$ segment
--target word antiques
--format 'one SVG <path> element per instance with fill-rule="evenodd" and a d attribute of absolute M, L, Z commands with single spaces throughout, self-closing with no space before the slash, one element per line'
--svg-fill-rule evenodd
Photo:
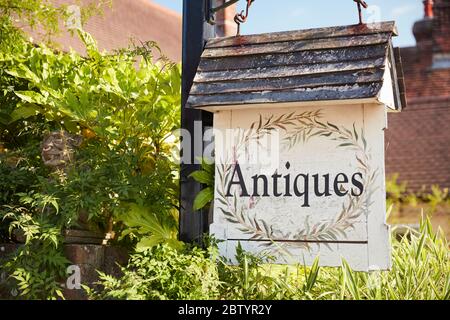
<path fill-rule="evenodd" d="M 254 175 L 250 178 L 253 180 L 252 192 L 250 195 L 239 164 L 235 164 L 231 180 L 227 187 L 226 197 L 233 197 L 232 186 L 240 187 L 241 197 L 291 197 L 295 196 L 303 199 L 303 203 L 302 207 L 309 207 L 310 191 L 310 187 L 312 182 L 315 197 L 327 197 L 332 196 L 330 185 L 330 174 L 324 174 L 320 176 L 319 174 L 307 174 L 301 173 L 294 176 L 290 174 L 283 175 L 276 172 L 269 177 L 266 175 Z M 346 196 L 350 193 L 353 196 L 358 197 L 362 195 L 364 191 L 363 178 L 363 173 L 357 172 L 350 177 L 344 173 L 339 173 L 334 176 L 332 190 L 337 196 L 342 197 Z M 286 170 L 290 168 L 290 162 L 285 163 Z M 269 194 L 269 182 L 271 179 L 271 192 L 273 194 Z"/>

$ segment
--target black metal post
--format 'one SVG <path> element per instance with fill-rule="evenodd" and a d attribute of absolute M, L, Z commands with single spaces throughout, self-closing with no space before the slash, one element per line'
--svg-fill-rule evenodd
<path fill-rule="evenodd" d="M 196 141 L 203 141 L 203 137 L 194 136 L 194 125 L 195 121 L 201 121 L 202 132 L 207 127 L 212 126 L 213 115 L 208 112 L 186 108 L 186 103 L 193 80 L 196 73 L 205 42 L 209 38 L 214 37 L 214 27 L 206 22 L 208 15 L 206 14 L 209 9 L 209 0 L 183 0 L 183 29 L 182 70 L 182 98 L 181 127 L 190 132 L 192 141 L 190 153 L 191 155 L 191 163 L 181 163 L 180 186 L 180 206 L 179 229 L 179 239 L 186 242 L 198 242 L 203 234 L 208 231 L 209 225 L 208 216 L 207 212 L 195 212 L 193 209 L 193 201 L 196 195 L 201 189 L 201 185 L 190 178 L 188 178 L 189 174 L 200 167 L 192 162 L 198 157 L 202 155 L 197 153 L 203 150 L 203 142 L 201 148 L 195 148 L 195 139 L 202 139 Z"/>

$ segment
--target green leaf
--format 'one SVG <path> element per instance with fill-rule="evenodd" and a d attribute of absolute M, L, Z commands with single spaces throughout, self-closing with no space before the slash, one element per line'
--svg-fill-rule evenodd
<path fill-rule="evenodd" d="M 99 52 L 98 54 L 97 44 L 93 37 L 88 33 L 80 29 L 77 30 L 77 31 L 80 38 L 85 46 L 88 54 L 90 58 L 95 58 L 100 56 Z"/>
<path fill-rule="evenodd" d="M 168 242 L 175 243 L 171 240 L 176 240 L 176 229 L 170 224 L 167 221 L 158 219 L 158 217 L 155 213 L 151 212 L 149 208 L 142 205 L 130 204 L 126 213 L 120 216 L 121 220 L 129 227 L 134 228 L 139 234 L 144 235 L 143 241 L 140 245 L 141 247 L 154 245 L 156 243 Z"/>
<path fill-rule="evenodd" d="M 38 76 L 33 72 L 29 69 L 29 67 L 22 63 L 20 63 L 18 68 L 17 68 L 13 70 L 8 70 L 5 72 L 14 77 L 26 79 L 36 84 L 40 84 L 40 80 Z"/>
<path fill-rule="evenodd" d="M 207 172 L 202 170 L 197 170 L 199 171 L 195 171 L 188 176 L 191 177 L 196 181 L 200 183 L 207 184 L 205 185 L 212 186 L 214 183 L 214 176 L 211 176 L 211 174 Z"/>
<path fill-rule="evenodd" d="M 26 102 L 30 103 L 41 104 L 45 104 L 45 100 L 46 100 L 40 93 L 33 91 L 15 91 L 14 93 L 21 99 Z"/>
<path fill-rule="evenodd" d="M 348 288 L 352 296 L 355 300 L 360 300 L 360 296 L 359 291 L 358 284 L 353 272 L 353 271 L 349 265 L 345 260 L 342 260 L 342 264 L 344 271 L 344 275 L 345 279 L 344 283 Z"/>
<path fill-rule="evenodd" d="M 195 211 L 199 210 L 203 208 L 209 203 L 213 201 L 214 197 L 214 192 L 212 188 L 208 187 L 199 192 L 195 198 L 194 201 L 193 208 Z"/>
<path fill-rule="evenodd" d="M 309 273 L 306 279 L 305 287 L 305 291 L 307 292 L 311 291 L 315 284 L 319 273 L 320 268 L 319 265 L 319 256 L 317 256 L 314 261 Z"/>
<path fill-rule="evenodd" d="M 35 105 L 29 104 L 25 104 L 27 105 L 22 105 L 18 107 L 12 112 L 10 116 L 11 118 L 10 123 L 12 123 L 19 120 L 23 120 L 29 118 L 38 114 L 42 112 L 42 109 Z"/>
<path fill-rule="evenodd" d="M 418 261 L 420 257 L 422 251 L 425 244 L 425 241 L 426 237 L 424 236 L 428 235 L 424 232 L 425 233 L 422 233 L 416 253 L 415 257 L 416 261 Z"/>
<path fill-rule="evenodd" d="M 209 174 L 214 178 L 215 172 L 215 163 L 211 160 L 204 158 L 203 157 L 201 167 L 202 165 L 202 170 L 206 171 Z"/>
<path fill-rule="evenodd" d="M 136 248 L 137 251 L 143 251 L 147 249 L 155 246 L 159 244 L 164 242 L 166 240 L 160 235 L 150 235 L 152 236 L 144 237 L 137 243 Z"/>

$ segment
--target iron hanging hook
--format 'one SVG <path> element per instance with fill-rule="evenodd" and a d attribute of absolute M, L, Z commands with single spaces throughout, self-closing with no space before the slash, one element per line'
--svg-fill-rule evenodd
<path fill-rule="evenodd" d="M 215 24 L 215 14 L 219 11 L 224 10 L 230 6 L 238 2 L 240 0 L 231 0 L 225 1 L 220 5 L 216 7 L 212 7 L 211 0 L 209 0 L 207 1 L 208 9 L 208 15 L 207 19 L 208 23 L 213 24 Z"/>
<path fill-rule="evenodd" d="M 359 23 L 360 25 L 363 24 L 362 12 L 362 8 L 366 9 L 368 8 L 368 4 L 363 0 L 355 0 L 353 1 L 357 3 L 359 18 Z"/>
<path fill-rule="evenodd" d="M 249 9 L 252 4 L 255 0 L 247 0 L 246 10 L 243 10 L 235 15 L 234 20 L 237 25 L 237 32 L 236 36 L 239 36 L 240 34 L 240 25 L 241 23 L 245 23 L 248 17 L 249 13 Z M 245 11 L 245 15 L 244 13 Z"/>

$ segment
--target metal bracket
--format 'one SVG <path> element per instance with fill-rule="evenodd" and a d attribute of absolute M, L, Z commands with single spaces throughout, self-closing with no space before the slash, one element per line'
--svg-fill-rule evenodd
<path fill-rule="evenodd" d="M 355 0 L 353 1 L 357 4 L 359 17 L 359 24 L 361 25 L 365 23 L 363 23 L 362 12 L 362 8 L 366 9 L 368 8 L 368 4 L 363 0 Z"/>
<path fill-rule="evenodd" d="M 217 7 L 212 7 L 212 2 L 215 0 L 207 0 L 207 6 L 206 15 L 207 13 L 206 21 L 211 24 L 214 25 L 215 23 L 215 14 L 219 11 L 223 10 L 232 5 L 238 2 L 240 0 L 230 0 L 225 2 L 221 5 Z"/>
<path fill-rule="evenodd" d="M 232 5 L 240 1 L 238 0 L 229 0 L 220 5 L 216 7 L 212 7 L 212 0 L 206 0 L 206 20 L 209 24 L 214 25 L 215 23 L 215 14 L 219 11 L 223 10 Z M 241 35 L 240 34 L 240 24 L 246 22 L 248 15 L 250 7 L 255 0 L 246 0 L 247 4 L 246 9 L 235 15 L 234 20 L 237 25 L 237 36 Z M 363 0 L 353 0 L 357 5 L 358 12 L 359 18 L 359 23 L 360 25 L 364 24 L 362 14 L 362 9 L 368 9 L 368 4 Z"/>
<path fill-rule="evenodd" d="M 236 36 L 240 36 L 240 27 L 241 23 L 245 23 L 247 20 L 249 13 L 249 11 L 250 7 L 255 0 L 246 0 L 247 2 L 246 8 L 245 11 L 243 10 L 235 15 L 234 20 L 237 25 L 237 32 Z"/>

